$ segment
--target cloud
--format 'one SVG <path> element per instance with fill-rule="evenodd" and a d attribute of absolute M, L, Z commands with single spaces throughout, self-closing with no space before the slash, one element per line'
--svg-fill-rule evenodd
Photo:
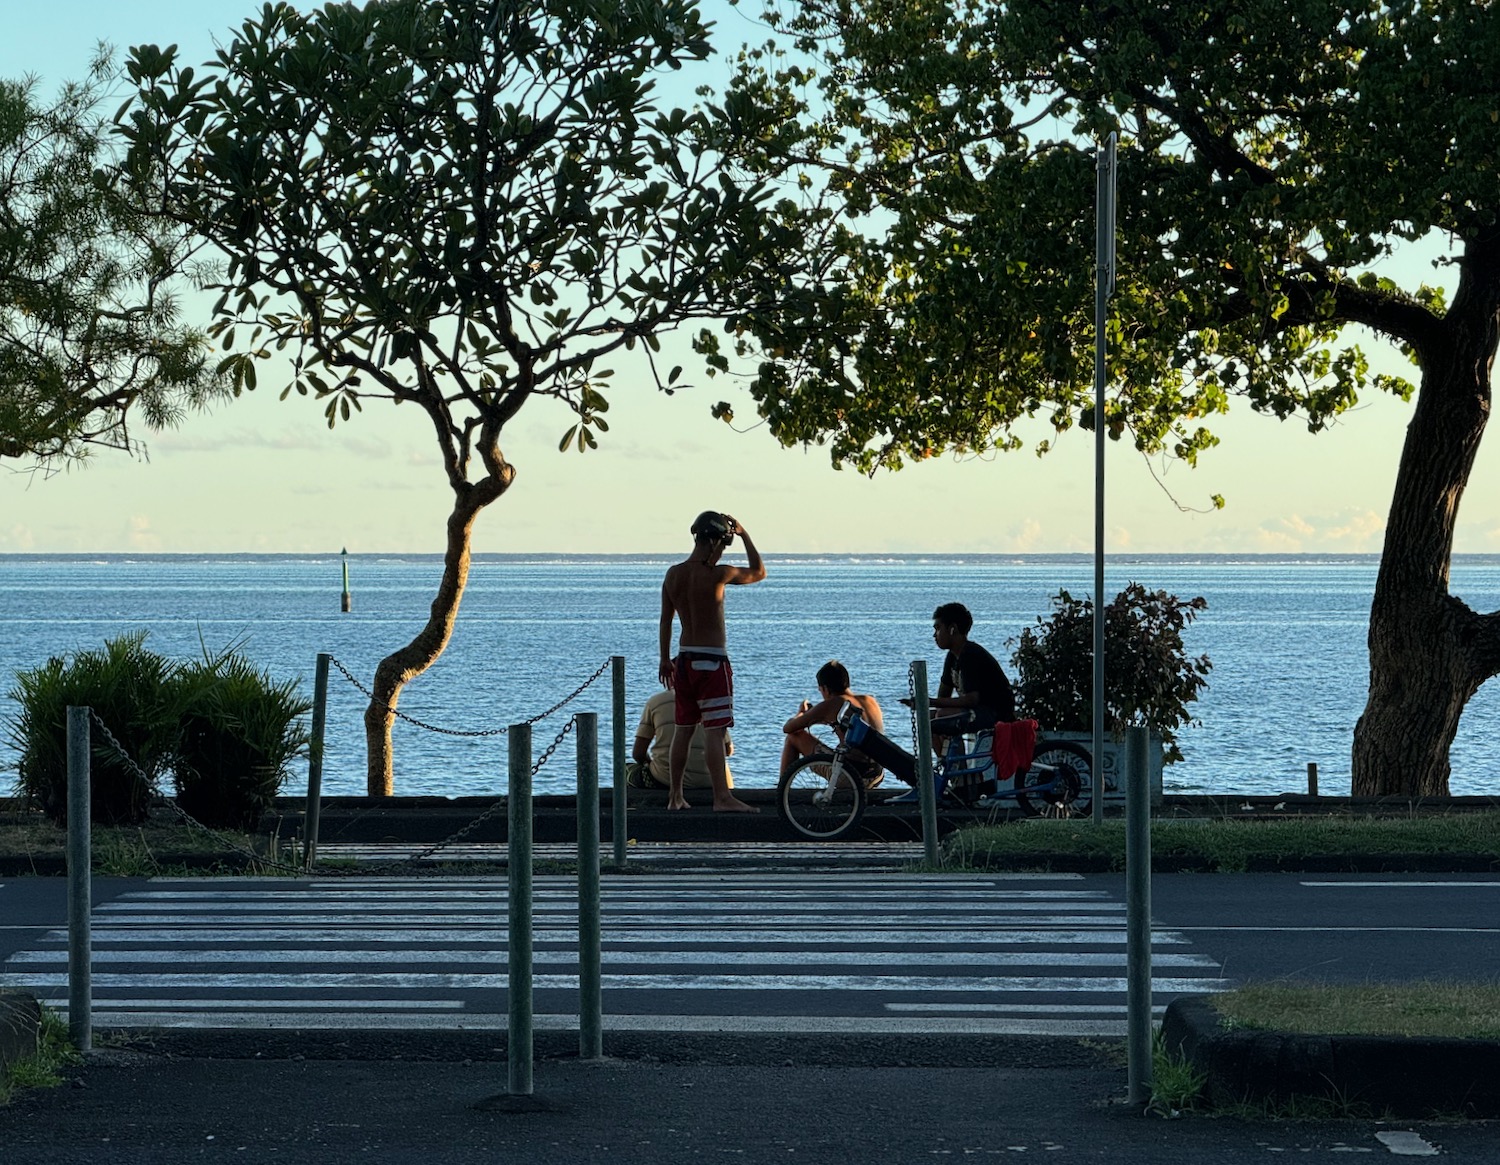
<path fill-rule="evenodd" d="M 283 429 L 273 432 L 250 429 L 237 429 L 232 432 L 213 435 L 203 431 L 176 431 L 155 436 L 150 443 L 153 451 L 176 453 L 219 453 L 256 449 L 284 452 L 326 451 L 327 439 L 323 434 L 290 429 Z"/>
<path fill-rule="evenodd" d="M 1385 528 L 1385 519 L 1373 510 L 1363 510 L 1351 513 L 1326 531 L 1324 536 L 1335 541 L 1343 543 L 1357 543 L 1362 547 L 1375 550 L 1380 549 Z"/>
<path fill-rule="evenodd" d="M 162 547 L 162 539 L 152 530 L 150 519 L 142 515 L 132 515 L 128 522 L 126 541 L 132 550 L 143 552 L 159 552 Z"/>
<path fill-rule="evenodd" d="M 0 533 L 0 544 L 15 552 L 23 552 L 30 551 L 35 543 L 35 536 L 30 527 L 19 523 L 12 526 L 7 530 Z"/>
<path fill-rule="evenodd" d="M 1252 532 L 1252 550 L 1263 553 L 1379 552 L 1386 522 L 1380 514 L 1370 509 L 1350 509 L 1328 514 L 1307 515 L 1292 513 L 1270 520 Z"/>

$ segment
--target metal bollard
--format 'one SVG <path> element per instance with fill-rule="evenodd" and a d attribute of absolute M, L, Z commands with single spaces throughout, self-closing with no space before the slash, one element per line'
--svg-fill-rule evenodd
<path fill-rule="evenodd" d="M 577 843 L 579 996 L 580 1000 L 580 1057 L 584 1059 L 602 1058 L 602 1006 L 599 802 L 598 717 L 596 713 L 578 713 L 577 718 Z"/>
<path fill-rule="evenodd" d="M 69 1033 L 71 1041 L 80 1052 L 90 1052 L 92 1044 L 91 1003 L 91 711 L 88 707 L 68 706 L 67 711 L 66 746 L 68 785 L 67 821 Z"/>
<path fill-rule="evenodd" d="M 926 662 L 922 659 L 911 663 L 914 692 L 914 710 L 916 730 L 916 769 L 923 830 L 924 856 L 928 863 L 937 864 L 939 859 L 936 796 L 933 773 L 932 737 Z"/>
<path fill-rule="evenodd" d="M 612 672 L 613 759 L 612 810 L 614 861 L 617 867 L 624 867 L 626 860 L 628 835 L 626 773 L 627 745 L 625 657 L 615 655 L 611 658 Z"/>
<path fill-rule="evenodd" d="M 1127 986 L 1127 1056 L 1128 1098 L 1131 1103 L 1144 1105 L 1151 1100 L 1153 1072 L 1152 1051 L 1151 852 L 1150 815 L 1149 730 L 1143 726 L 1128 729 L 1128 756 L 1126 800 Z"/>
<path fill-rule="evenodd" d="M 528 724 L 516 724 L 509 727 L 508 860 L 508 1093 L 513 1096 L 530 1096 L 533 1091 L 533 951 L 531 730 Z"/>
<path fill-rule="evenodd" d="M 327 653 L 318 653 L 316 661 L 314 699 L 311 717 L 311 739 L 309 748 L 308 787 L 304 811 L 304 868 L 310 872 L 315 862 L 320 820 L 322 767 L 326 724 L 326 712 L 330 657 Z"/>

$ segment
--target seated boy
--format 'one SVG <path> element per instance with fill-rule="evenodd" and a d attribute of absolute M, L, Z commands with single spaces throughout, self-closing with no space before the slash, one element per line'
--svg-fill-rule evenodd
<path fill-rule="evenodd" d="M 632 756 L 635 763 L 635 778 L 629 782 L 632 786 L 644 788 L 669 788 L 670 747 L 675 733 L 674 694 L 671 690 L 661 690 L 647 700 L 633 743 Z M 700 724 L 694 727 L 686 764 L 684 783 L 685 788 L 712 788 L 704 752 L 704 734 Z M 725 756 L 732 755 L 733 746 L 727 729 L 725 735 Z M 733 780 L 726 761 L 726 778 L 732 788 Z"/>
<path fill-rule="evenodd" d="M 831 660 L 820 668 L 815 676 L 820 695 L 820 701 L 803 700 L 797 713 L 783 725 L 786 736 L 779 770 L 784 774 L 801 757 L 829 751 L 828 746 L 809 731 L 813 725 L 822 724 L 831 726 L 842 742 L 845 730 L 839 719 L 846 708 L 852 707 L 876 731 L 882 731 L 884 718 L 875 696 L 850 692 L 850 678 L 847 668 L 837 660 Z M 851 748 L 846 754 L 846 759 L 869 788 L 879 786 L 883 775 L 881 766 L 859 750 Z"/>

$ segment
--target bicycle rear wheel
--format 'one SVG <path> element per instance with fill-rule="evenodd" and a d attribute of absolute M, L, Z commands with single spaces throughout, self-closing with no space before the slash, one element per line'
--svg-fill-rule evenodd
<path fill-rule="evenodd" d="M 1017 801 L 1028 811 L 1038 816 L 1065 817 L 1083 816 L 1091 812 L 1094 783 L 1090 753 L 1083 746 L 1075 742 L 1058 740 L 1045 742 L 1037 746 L 1030 769 L 1016 777 Z"/>
<path fill-rule="evenodd" d="M 807 840 L 830 841 L 842 839 L 858 826 L 866 805 L 866 790 L 863 782 L 851 767 L 843 767 L 837 784 L 832 783 L 834 757 L 829 754 L 815 754 L 800 759 L 780 778 L 777 791 L 777 810 L 783 821 L 799 836 Z"/>

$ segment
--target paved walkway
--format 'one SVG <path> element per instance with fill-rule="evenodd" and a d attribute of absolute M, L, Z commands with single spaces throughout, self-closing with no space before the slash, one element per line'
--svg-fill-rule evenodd
<path fill-rule="evenodd" d="M 1284 1159 L 1334 1165 L 1426 1153 L 1456 1162 L 1494 1162 L 1495 1128 L 1482 1124 L 1392 1124 L 1364 1120 L 1251 1122 L 1230 1118 L 1165 1120 L 1122 1105 L 1125 1078 L 1104 1047 L 1016 1040 L 984 1046 L 984 1060 L 966 1053 L 976 1041 L 930 1045 L 904 1040 L 875 1044 L 819 1039 L 814 1061 L 792 1043 L 724 1039 L 685 1050 L 701 1062 L 683 1063 L 677 1039 L 634 1045 L 617 1058 L 591 1063 L 563 1053 L 538 1062 L 530 1098 L 508 1098 L 506 1062 L 477 1048 L 448 1048 L 429 1040 L 289 1048 L 220 1041 L 196 1050 L 166 1037 L 137 1050 L 103 1052 L 77 1075 L 77 1085 L 28 1093 L 0 1111 L 4 1165 L 171 1165 L 198 1163 L 509 1165 L 700 1165 L 704 1162 L 815 1162 L 819 1165 L 907 1165 L 930 1161 L 1044 1161 L 1051 1165 L 1103 1162 L 1125 1165 L 1235 1165 Z"/>

